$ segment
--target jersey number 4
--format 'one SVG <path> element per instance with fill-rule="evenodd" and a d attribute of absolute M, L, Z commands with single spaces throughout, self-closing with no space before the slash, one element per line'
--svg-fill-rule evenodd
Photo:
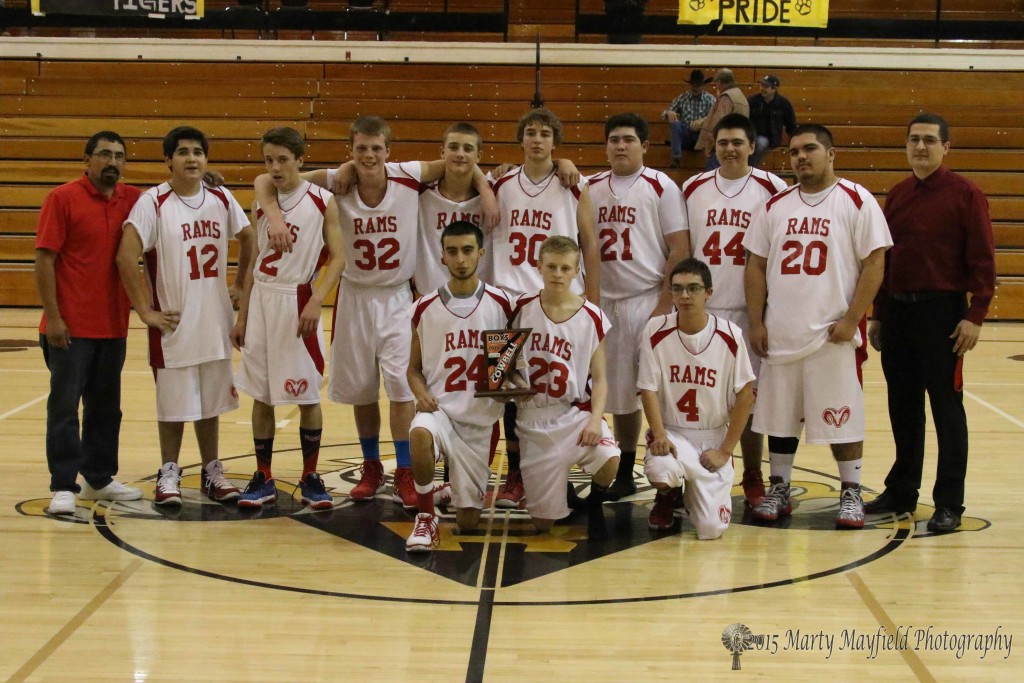
<path fill-rule="evenodd" d="M 699 414 L 697 400 L 696 388 L 691 388 L 685 392 L 677 402 L 676 405 L 680 413 L 685 414 L 687 422 L 695 422 L 699 421 Z"/>
<path fill-rule="evenodd" d="M 207 278 L 218 278 L 219 272 L 217 265 L 219 252 L 216 244 L 206 244 L 201 249 L 195 244 L 186 252 L 189 260 L 190 266 L 189 276 L 190 280 L 197 280 Z M 199 263 L 202 258 L 202 264 Z"/>
<path fill-rule="evenodd" d="M 742 244 L 744 234 L 740 232 L 735 233 L 722 250 L 721 243 L 721 231 L 714 231 L 710 235 L 702 250 L 703 255 L 707 257 L 709 265 L 722 265 L 722 255 L 732 258 L 732 265 L 741 266 L 745 265 L 745 253 Z"/>

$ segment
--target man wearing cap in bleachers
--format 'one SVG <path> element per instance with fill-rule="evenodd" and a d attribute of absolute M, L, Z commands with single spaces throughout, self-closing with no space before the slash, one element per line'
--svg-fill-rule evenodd
<path fill-rule="evenodd" d="M 715 135 L 714 130 L 718 122 L 727 114 L 736 113 L 749 117 L 749 106 L 746 98 L 736 81 L 732 70 L 728 68 L 720 68 L 712 80 L 719 93 L 714 105 L 701 124 L 699 137 L 695 149 L 703 151 L 707 159 L 705 167 L 705 171 L 717 168 L 721 165 L 715 154 Z"/>
<path fill-rule="evenodd" d="M 758 166 L 766 150 L 780 146 L 783 142 L 783 130 L 789 137 L 797 125 L 794 108 L 789 100 L 778 93 L 781 82 L 775 75 L 767 75 L 759 81 L 760 93 L 752 96 L 748 99 L 750 111 L 749 117 L 754 124 L 757 134 L 754 154 L 748 163 L 752 166 Z"/>
<path fill-rule="evenodd" d="M 704 90 L 706 80 L 703 70 L 693 69 L 688 80 L 690 90 L 679 95 L 661 114 L 662 119 L 670 122 L 671 146 L 671 168 L 679 167 L 682 150 L 693 150 L 698 139 L 702 123 L 716 101 L 714 96 Z"/>

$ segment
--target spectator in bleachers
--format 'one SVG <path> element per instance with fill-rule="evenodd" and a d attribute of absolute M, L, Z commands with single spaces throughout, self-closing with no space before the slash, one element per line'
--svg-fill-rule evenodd
<path fill-rule="evenodd" d="M 703 120 L 711 110 L 715 102 L 714 96 L 704 90 L 706 82 L 704 72 L 699 69 L 693 69 L 688 80 L 690 90 L 679 95 L 661 114 L 661 118 L 670 123 L 671 146 L 671 158 L 670 167 L 679 167 L 682 150 L 693 150 L 697 142 Z"/>
<path fill-rule="evenodd" d="M 701 123 L 699 137 L 695 149 L 704 151 L 707 161 L 704 170 L 712 170 L 719 167 L 720 163 L 715 155 L 715 137 L 714 130 L 718 122 L 726 115 L 732 113 L 738 113 L 749 117 L 749 105 L 746 98 L 736 82 L 732 70 L 727 68 L 720 68 L 712 82 L 716 85 L 719 95 L 711 110 Z"/>
<path fill-rule="evenodd" d="M 767 75 L 759 81 L 760 93 L 749 97 L 748 102 L 750 111 L 749 118 L 754 124 L 756 131 L 755 152 L 750 161 L 751 166 L 759 166 L 766 150 L 780 146 L 783 142 L 783 131 L 787 136 L 791 135 L 797 124 L 793 106 L 787 98 L 778 93 L 780 82 L 779 78 L 773 75 Z"/>

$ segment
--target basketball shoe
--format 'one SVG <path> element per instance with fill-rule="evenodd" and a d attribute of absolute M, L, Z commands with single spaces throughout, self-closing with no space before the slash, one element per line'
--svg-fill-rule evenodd
<path fill-rule="evenodd" d="M 88 482 L 83 480 L 79 497 L 84 500 L 128 501 L 142 499 L 143 492 L 139 489 L 126 486 L 114 480 L 102 488 L 98 489 L 93 488 Z"/>
<path fill-rule="evenodd" d="M 238 499 L 237 504 L 239 508 L 254 508 L 261 507 L 266 503 L 276 502 L 277 492 L 274 479 L 267 480 L 265 474 L 257 469 L 245 490 Z"/>
<path fill-rule="evenodd" d="M 844 483 L 841 490 L 839 507 L 839 511 L 836 518 L 836 526 L 843 528 L 863 528 L 865 520 L 864 505 L 859 485 L 852 485 Z"/>
<path fill-rule="evenodd" d="M 75 494 L 71 491 L 62 490 L 54 492 L 51 502 L 48 508 L 49 513 L 55 515 L 70 515 L 75 513 L 76 505 Z"/>
<path fill-rule="evenodd" d="M 435 486 L 433 490 L 433 501 L 435 506 L 445 507 L 451 504 L 452 498 L 452 488 L 450 482 L 445 482 L 445 483 Z"/>
<path fill-rule="evenodd" d="M 223 463 L 219 460 L 214 460 L 203 467 L 201 482 L 201 493 L 218 502 L 224 502 L 238 499 L 241 491 L 229 481 L 224 474 Z"/>
<path fill-rule="evenodd" d="M 518 508 L 520 504 L 525 497 L 525 492 L 522 479 L 521 471 L 517 469 L 507 472 L 505 484 L 500 487 L 498 494 L 495 500 L 495 507 L 510 509 Z"/>
<path fill-rule="evenodd" d="M 415 484 L 411 469 L 406 467 L 399 467 L 395 469 L 393 476 L 393 483 L 392 498 L 394 502 L 399 503 L 407 510 L 415 510 L 418 506 L 417 496 L 415 488 Z"/>
<path fill-rule="evenodd" d="M 385 480 L 382 463 L 378 460 L 365 460 L 361 466 L 361 478 L 357 485 L 351 490 L 349 495 L 353 500 L 360 501 L 366 501 L 374 499 L 376 494 L 384 492 L 385 488 Z"/>
<path fill-rule="evenodd" d="M 784 483 L 781 477 L 770 477 L 771 485 L 767 492 L 763 501 L 752 510 L 752 516 L 756 519 L 762 521 L 775 521 L 782 517 L 790 515 L 792 511 L 792 507 L 790 499 L 790 483 Z"/>
<path fill-rule="evenodd" d="M 418 513 L 415 522 L 412 532 L 406 542 L 406 552 L 431 552 L 439 543 L 439 526 L 437 516 L 427 513 Z"/>
<path fill-rule="evenodd" d="M 155 492 L 155 503 L 159 505 L 181 505 L 182 502 L 180 489 L 181 471 L 177 464 L 172 462 L 168 462 L 163 464 L 158 471 L 158 477 Z"/>
<path fill-rule="evenodd" d="M 677 500 L 681 500 L 681 488 L 677 487 L 664 492 L 660 491 L 656 493 L 654 505 L 649 516 L 648 523 L 650 529 L 661 531 L 665 531 L 669 530 L 674 526 L 675 522 L 674 510 L 676 506 Z"/>
<path fill-rule="evenodd" d="M 311 472 L 304 477 L 299 484 L 302 496 L 302 502 L 315 510 L 330 509 L 333 505 L 333 499 L 331 495 L 327 493 L 324 483 L 317 473 Z"/>
<path fill-rule="evenodd" d="M 766 492 L 762 473 L 760 469 L 754 470 L 744 471 L 742 477 L 742 485 L 746 505 L 751 508 L 755 508 L 765 500 Z"/>

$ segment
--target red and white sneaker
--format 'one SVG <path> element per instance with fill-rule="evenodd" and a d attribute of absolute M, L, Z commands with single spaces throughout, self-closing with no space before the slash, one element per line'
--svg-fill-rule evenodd
<path fill-rule="evenodd" d="M 406 467 L 397 467 L 393 474 L 393 483 L 392 498 L 394 502 L 402 504 L 405 509 L 410 510 L 416 510 L 418 507 L 418 501 L 415 487 L 415 483 L 411 469 Z"/>
<path fill-rule="evenodd" d="M 525 497 L 525 491 L 522 479 L 521 470 L 510 470 L 506 476 L 505 484 L 500 487 L 498 494 L 495 500 L 495 506 L 499 508 L 513 509 L 518 508 Z"/>
<path fill-rule="evenodd" d="M 783 482 L 782 477 L 770 477 L 771 485 L 767 492 L 764 500 L 752 510 L 752 517 L 760 521 L 772 522 L 791 514 L 793 509 L 790 497 L 790 484 Z"/>
<path fill-rule="evenodd" d="M 452 498 L 452 488 L 450 482 L 445 482 L 445 483 L 435 486 L 433 490 L 433 501 L 435 506 L 445 507 L 451 504 Z"/>
<path fill-rule="evenodd" d="M 751 508 L 757 507 L 764 501 L 766 494 L 766 490 L 761 469 L 756 470 L 745 470 L 742 476 L 742 486 L 746 505 Z"/>
<path fill-rule="evenodd" d="M 864 504 L 862 498 L 860 485 L 848 485 L 844 484 L 840 496 L 839 511 L 835 522 L 837 527 L 844 528 L 863 528 L 865 520 Z"/>
<path fill-rule="evenodd" d="M 176 463 L 171 462 L 163 464 L 158 472 L 158 477 L 155 489 L 155 503 L 159 505 L 176 505 L 180 506 L 182 502 L 180 489 L 181 471 Z"/>
<path fill-rule="evenodd" d="M 237 500 L 241 493 L 239 488 L 231 483 L 224 474 L 223 463 L 219 460 L 213 460 L 203 468 L 201 480 L 201 493 L 218 502 Z"/>
<path fill-rule="evenodd" d="M 664 492 L 660 491 L 656 493 L 654 505 L 649 516 L 648 524 L 651 529 L 659 531 L 666 531 L 672 529 L 675 523 L 675 518 L 674 511 L 678 500 L 681 500 L 681 488 L 676 487 Z"/>
<path fill-rule="evenodd" d="M 439 529 L 438 518 L 434 515 L 427 513 L 418 513 L 415 522 L 412 532 L 406 542 L 406 552 L 429 552 L 439 545 Z"/>
<path fill-rule="evenodd" d="M 360 501 L 364 501 L 373 500 L 376 495 L 385 491 L 385 479 L 382 462 L 375 460 L 365 460 L 361 466 L 361 478 L 357 485 L 351 490 L 349 495 L 353 500 Z"/>

